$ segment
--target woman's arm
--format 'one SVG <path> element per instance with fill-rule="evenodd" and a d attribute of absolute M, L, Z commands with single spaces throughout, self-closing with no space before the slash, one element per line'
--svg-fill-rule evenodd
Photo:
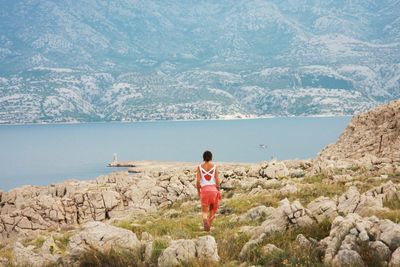
<path fill-rule="evenodd" d="M 196 185 L 199 197 L 200 195 L 201 190 L 200 179 L 201 179 L 199 167 L 197 167 L 197 172 L 196 177 L 197 175 L 196 180 Z"/>
<path fill-rule="evenodd" d="M 216 166 L 215 171 L 216 172 L 215 175 L 216 184 L 218 191 L 220 188 L 220 184 L 219 175 L 219 171 L 218 166 Z"/>

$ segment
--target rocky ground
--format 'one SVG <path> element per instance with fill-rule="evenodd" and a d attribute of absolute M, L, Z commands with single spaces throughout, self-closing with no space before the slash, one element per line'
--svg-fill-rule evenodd
<path fill-rule="evenodd" d="M 203 232 L 200 219 L 200 207 L 195 186 L 195 165 L 188 163 L 182 163 L 145 167 L 137 174 L 118 172 L 98 177 L 92 181 L 71 181 L 43 187 L 28 186 L 0 193 L 0 266 L 245 266 L 400 266 L 400 159 L 399 155 L 400 115 L 400 100 L 355 117 L 336 144 L 327 147 L 315 160 L 270 161 L 253 164 L 220 163 L 222 196 L 221 205 L 213 227 L 210 233 Z"/>

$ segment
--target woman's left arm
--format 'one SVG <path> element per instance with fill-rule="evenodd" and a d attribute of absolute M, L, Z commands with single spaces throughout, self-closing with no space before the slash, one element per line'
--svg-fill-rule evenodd
<path fill-rule="evenodd" d="M 216 166 L 215 171 L 216 172 L 215 175 L 216 185 L 218 190 L 220 189 L 220 185 L 219 172 L 219 168 L 220 167 Z"/>

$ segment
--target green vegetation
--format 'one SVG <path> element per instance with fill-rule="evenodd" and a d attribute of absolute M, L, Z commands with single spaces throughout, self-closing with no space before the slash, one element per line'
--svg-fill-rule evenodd
<path fill-rule="evenodd" d="M 304 205 L 306 205 L 318 197 L 323 196 L 329 197 L 331 198 L 343 194 L 347 189 L 344 183 L 332 183 L 332 184 L 324 182 L 318 183 L 316 182 L 306 187 L 301 188 L 295 193 L 287 195 L 287 198 L 291 201 L 298 200 Z"/>
<path fill-rule="evenodd" d="M 164 240 L 158 239 L 157 239 L 153 241 L 152 248 L 151 258 L 150 260 L 151 264 L 155 266 L 157 265 L 157 261 L 160 255 L 164 249 L 168 247 L 168 242 Z"/>
<path fill-rule="evenodd" d="M 88 251 L 82 254 L 79 259 L 80 267 L 107 267 L 111 266 L 116 267 L 139 267 L 146 266 L 142 262 L 141 256 L 139 251 L 122 250 L 110 250 L 102 252 L 95 250 Z"/>
<path fill-rule="evenodd" d="M 327 219 L 326 221 L 306 227 L 294 229 L 290 229 L 284 232 L 276 232 L 271 234 L 264 239 L 262 243 L 250 249 L 244 260 L 256 265 L 269 266 L 324 266 L 321 252 L 316 247 L 311 247 L 307 249 L 299 248 L 295 241 L 298 234 L 303 234 L 308 238 L 312 238 L 319 240 L 329 235 L 331 224 Z M 283 251 L 279 252 L 275 252 L 267 255 L 262 254 L 262 247 L 267 244 L 274 244 Z"/>
<path fill-rule="evenodd" d="M 261 205 L 269 206 L 273 207 L 277 207 L 281 199 L 278 194 L 258 194 L 252 195 L 244 194 L 240 194 L 233 198 L 227 199 L 223 199 L 222 204 L 224 206 L 231 209 L 234 213 L 239 214 L 245 212 L 254 207 Z"/>
<path fill-rule="evenodd" d="M 68 244 L 69 240 L 73 233 L 71 232 L 64 232 L 66 233 L 61 233 L 63 234 L 53 236 L 53 237 L 55 243 L 62 253 L 63 253 L 66 251 Z"/>
<path fill-rule="evenodd" d="M 26 239 L 21 243 L 25 246 L 33 245 L 35 248 L 39 248 L 42 247 L 43 243 L 46 241 L 46 237 L 42 236 L 38 236 L 38 237 L 31 239 Z"/>

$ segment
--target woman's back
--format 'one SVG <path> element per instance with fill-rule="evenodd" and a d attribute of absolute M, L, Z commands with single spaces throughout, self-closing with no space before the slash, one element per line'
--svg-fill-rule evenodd
<path fill-rule="evenodd" d="M 216 185 L 216 178 L 215 180 L 216 172 L 216 165 L 210 164 L 212 163 L 206 162 L 208 163 L 201 164 L 199 165 L 200 177 L 201 175 L 200 183 L 202 187 L 203 187 L 207 185 Z"/>

